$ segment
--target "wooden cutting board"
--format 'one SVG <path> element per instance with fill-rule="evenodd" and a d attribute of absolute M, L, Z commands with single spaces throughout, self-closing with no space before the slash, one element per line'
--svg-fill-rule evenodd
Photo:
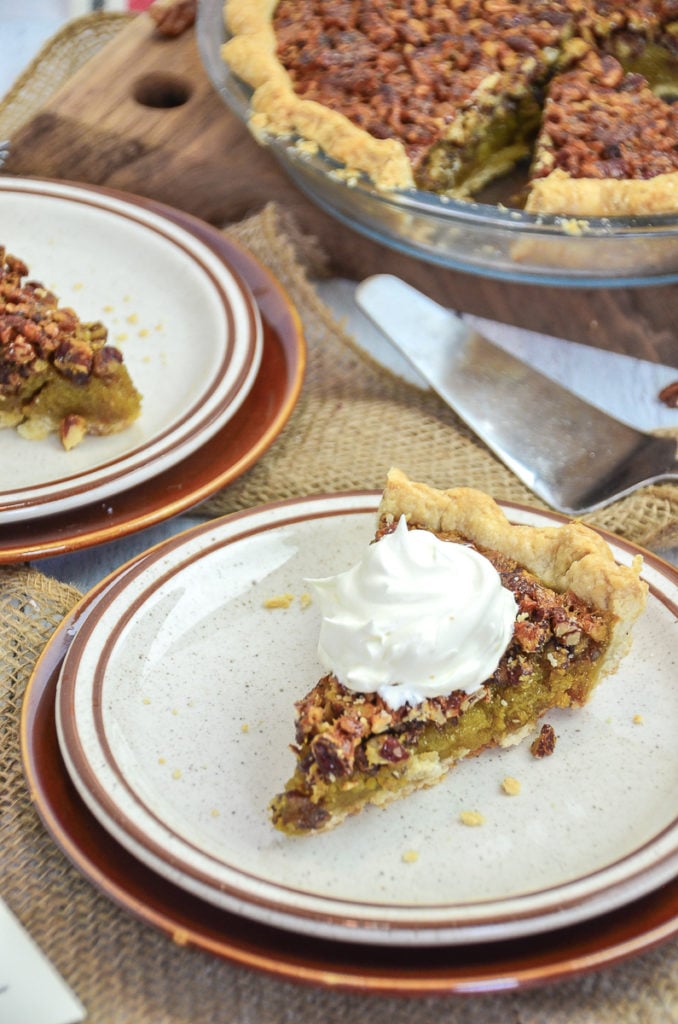
<path fill-rule="evenodd" d="M 213 88 L 202 65 L 193 30 L 171 40 L 158 35 L 148 14 L 134 18 L 112 41 L 70 79 L 12 140 L 10 156 L 4 170 L 9 174 L 51 177 L 107 186 L 160 200 L 219 226 L 236 221 L 274 201 L 284 204 L 295 216 L 302 230 L 316 236 L 331 256 L 335 273 L 356 279 L 378 272 L 393 272 L 449 306 L 512 324 L 678 366 L 675 322 L 678 306 L 676 287 L 637 289 L 561 289 L 536 285 L 519 285 L 441 269 L 392 251 L 342 225 L 306 198 L 286 176 L 268 150 L 256 143 Z"/>

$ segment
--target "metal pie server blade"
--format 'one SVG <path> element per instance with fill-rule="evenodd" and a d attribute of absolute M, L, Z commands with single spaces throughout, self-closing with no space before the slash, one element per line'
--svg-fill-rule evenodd
<path fill-rule="evenodd" d="M 678 479 L 678 462 L 675 441 L 642 432 L 612 417 L 487 340 L 457 316 L 393 275 L 375 275 L 358 284 L 355 297 L 358 305 L 428 383 L 482 441 L 541 499 L 560 512 L 574 515 L 600 508 L 643 485 L 661 480 Z"/>

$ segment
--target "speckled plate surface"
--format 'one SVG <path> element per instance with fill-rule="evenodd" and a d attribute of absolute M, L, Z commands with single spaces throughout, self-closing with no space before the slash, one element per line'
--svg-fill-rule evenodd
<path fill-rule="evenodd" d="M 62 305 L 74 307 L 83 320 L 101 320 L 108 328 L 110 341 L 121 349 L 133 380 L 142 395 L 142 415 L 127 430 L 105 437 L 89 437 L 67 453 L 54 434 L 42 441 L 26 442 L 13 430 L 0 430 L 0 525 L 68 511 L 128 489 L 177 464 L 207 441 L 234 416 L 253 386 L 261 362 L 262 332 L 259 312 L 247 285 L 215 249 L 153 205 L 119 193 L 36 179 L 0 178 L 0 217 L 6 249 L 29 264 L 29 276 L 56 292 Z"/>
<path fill-rule="evenodd" d="M 675 642 L 677 573 L 659 560 L 650 559 L 644 573 L 652 587 L 648 610 L 636 628 L 634 647 L 617 676 L 604 682 L 586 709 L 549 716 L 559 737 L 555 756 L 540 762 L 532 758 L 527 746 L 487 754 L 459 765 L 441 785 L 378 811 L 370 809 L 330 833 L 306 839 L 287 839 L 270 826 L 266 805 L 292 770 L 293 704 L 317 678 L 318 609 L 300 602 L 304 577 L 339 571 L 358 559 L 372 535 L 377 496 L 361 494 L 311 498 L 248 511 L 168 540 L 111 582 L 76 634 L 63 664 L 56 706 L 61 752 L 80 795 L 100 823 L 136 858 L 172 883 L 218 907 L 263 923 L 318 937 L 384 945 L 440 945 L 505 940 L 587 920 L 638 899 L 673 878 L 678 864 L 674 790 L 678 774 Z M 511 507 L 508 514 L 518 522 L 552 522 L 555 516 Z M 486 822 L 479 829 L 462 826 L 458 815 L 465 809 L 480 810 Z M 507 774 L 521 781 L 521 795 L 508 798 L 500 785 Z M 265 601 L 285 592 L 295 597 L 288 608 L 266 609 Z M 630 561 L 637 549 L 622 542 L 613 544 L 619 561 Z"/>

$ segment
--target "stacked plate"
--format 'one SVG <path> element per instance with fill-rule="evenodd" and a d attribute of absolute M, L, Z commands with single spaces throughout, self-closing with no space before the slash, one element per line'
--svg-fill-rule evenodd
<path fill-rule="evenodd" d="M 293 706 L 321 672 L 317 660 L 318 610 L 302 600 L 305 578 L 339 572 L 358 560 L 373 532 L 378 495 L 361 493 L 282 502 L 209 523 L 166 541 L 118 571 L 89 594 L 50 644 L 27 691 L 23 729 L 26 771 L 39 811 L 56 840 L 84 873 L 120 904 L 179 940 L 281 975 L 359 990 L 417 993 L 486 991 L 563 977 L 620 959 L 676 934 L 678 914 L 678 829 L 676 813 L 678 702 L 675 686 L 675 632 L 678 572 L 650 554 L 643 572 L 650 585 L 649 608 L 638 624 L 633 649 L 617 676 L 605 681 L 586 708 L 550 716 L 559 739 L 554 757 L 537 762 L 526 745 L 464 762 L 441 785 L 380 810 L 370 809 L 327 834 L 298 839 L 274 831 L 266 807 L 292 770 Z M 539 525 L 559 520 L 555 515 L 509 506 L 511 519 Z M 628 563 L 638 553 L 632 544 L 610 538 L 617 560 Z M 461 810 L 480 810 L 485 824 L 471 830 L 460 823 Z M 520 780 L 521 793 L 510 798 L 501 787 L 506 775 Z"/>
<path fill-rule="evenodd" d="M 189 507 L 237 476 L 265 450 L 286 422 L 300 389 L 305 351 L 296 314 L 279 285 L 249 254 L 206 224 L 150 201 L 99 189 L 36 179 L 0 178 L 0 217 L 6 249 L 28 263 L 31 279 L 41 281 L 58 295 L 61 304 L 73 306 L 83 320 L 102 320 L 107 327 L 110 341 L 119 347 L 143 400 L 141 417 L 129 429 L 109 437 L 89 438 L 67 453 L 55 437 L 31 444 L 9 429 L 0 432 L 0 562 L 55 553 L 130 532 Z"/>

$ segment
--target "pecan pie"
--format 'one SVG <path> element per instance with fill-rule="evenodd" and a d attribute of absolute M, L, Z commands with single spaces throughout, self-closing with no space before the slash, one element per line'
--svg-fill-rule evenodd
<path fill-rule="evenodd" d="M 541 137 L 530 175 L 538 181 L 538 200 L 527 199 L 528 208 L 575 215 L 585 205 L 590 215 L 676 211 L 678 207 L 678 138 L 672 100 L 678 91 L 678 6 L 674 0 L 638 0 L 629 6 L 610 0 L 316 0 L 226 0 L 225 17 L 231 36 L 222 51 L 233 72 L 253 87 L 251 125 L 256 134 L 293 136 L 320 148 L 341 165 L 346 176 L 364 173 L 381 189 L 418 188 L 458 198 L 468 198 L 532 154 L 536 136 Z M 548 129 L 577 138 L 579 155 L 562 148 Z M 596 88 L 581 107 L 574 93 L 576 82 Z M 633 104 L 634 144 L 621 114 Z M 588 189 L 589 180 L 610 182 L 609 189 Z"/>
<path fill-rule="evenodd" d="M 273 825 L 287 834 L 300 835 L 327 830 L 369 804 L 381 805 L 442 780 L 455 762 L 490 747 L 512 745 L 533 732 L 540 718 L 551 709 L 584 705 L 600 678 L 614 672 L 631 645 L 631 627 L 644 607 L 647 587 L 639 578 L 640 564 L 617 566 L 606 542 L 579 522 L 550 528 L 511 524 L 493 500 L 477 490 L 462 488 L 441 491 L 413 482 L 398 470 L 391 470 L 379 509 L 375 544 L 380 545 L 404 516 L 410 530 L 430 532 L 446 544 L 469 546 L 489 560 L 516 604 L 515 621 L 506 647 L 494 671 L 477 686 L 394 706 L 380 692 L 360 692 L 340 681 L 330 670 L 296 706 L 296 769 L 284 789 L 271 803 Z M 450 593 L 456 580 L 449 579 Z"/>
<path fill-rule="evenodd" d="M 72 309 L 59 306 L 56 296 L 38 282 L 23 280 L 29 272 L 26 264 L 0 247 L 0 427 L 15 427 L 20 435 L 29 439 L 42 439 L 55 430 L 67 451 L 79 443 L 86 434 L 110 434 L 124 429 L 139 416 L 141 404 L 140 397 L 131 380 L 119 349 L 107 343 L 107 330 L 100 322 L 82 323 Z"/>

